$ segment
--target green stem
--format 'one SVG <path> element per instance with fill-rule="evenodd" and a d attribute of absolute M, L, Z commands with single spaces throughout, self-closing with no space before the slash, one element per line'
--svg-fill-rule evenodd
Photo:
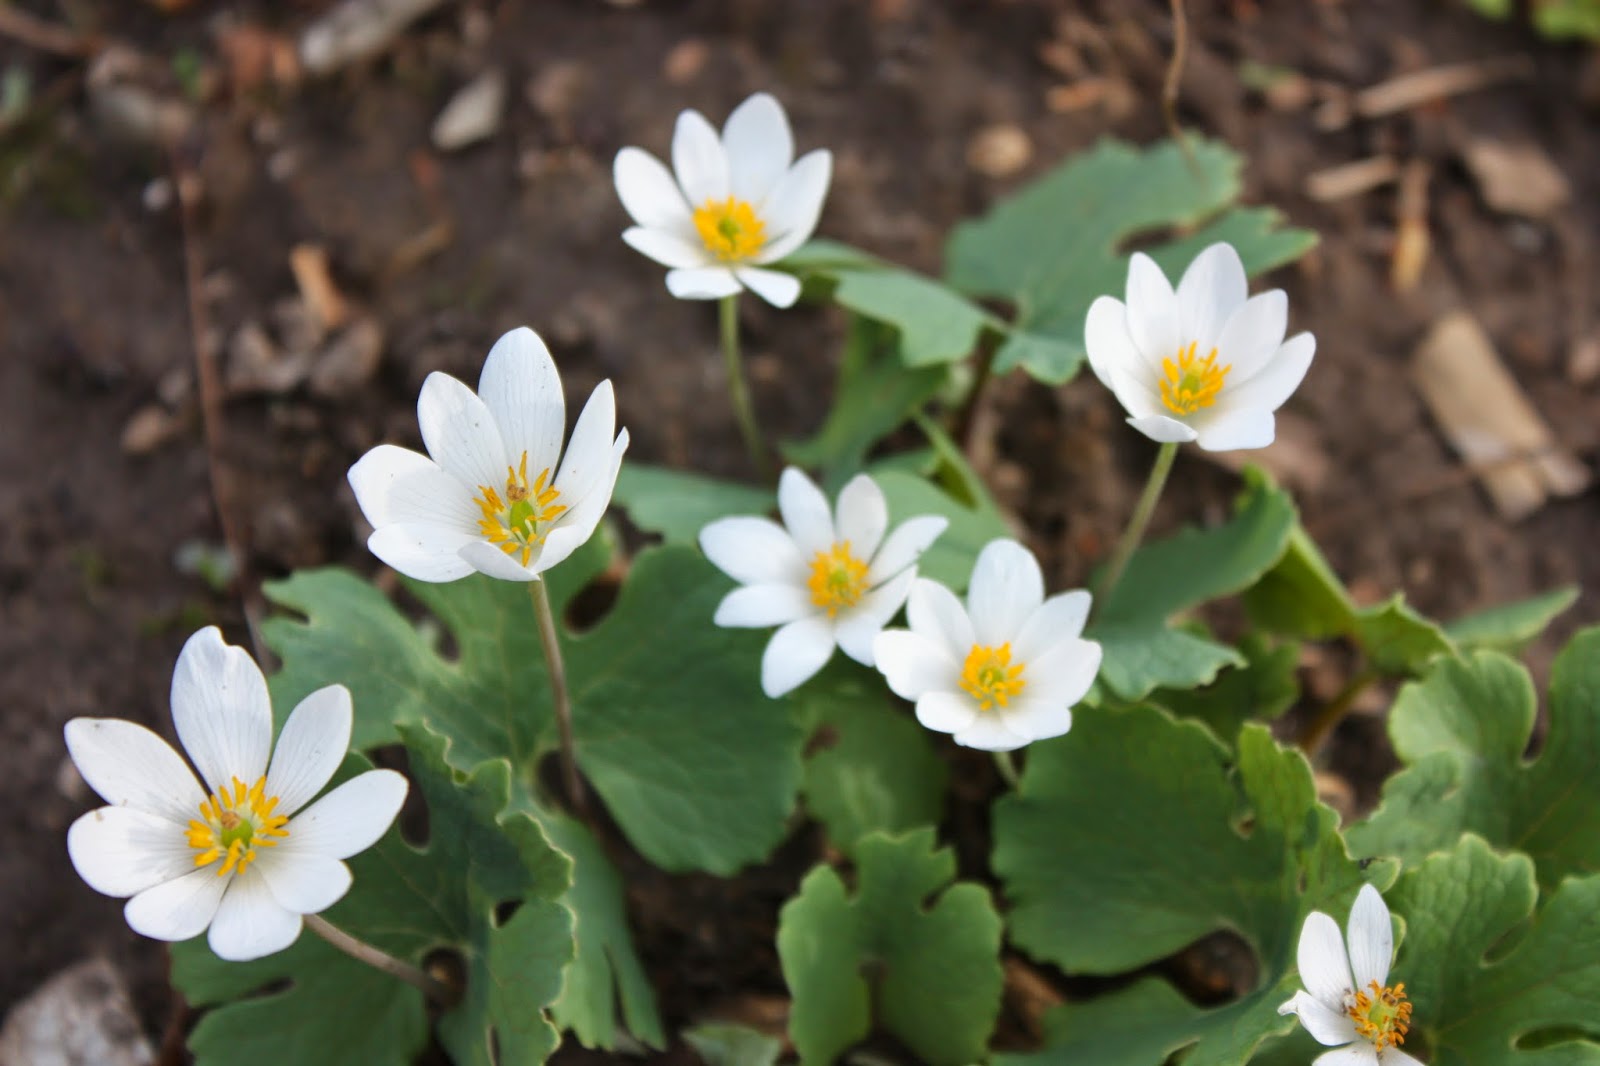
<path fill-rule="evenodd" d="M 1140 498 L 1105 571 L 1100 578 L 1095 594 L 1095 605 L 1102 606 L 1108 602 L 1132 555 L 1142 540 L 1178 451 L 1178 443 L 1168 442 L 1161 445 Z"/>
<path fill-rule="evenodd" d="M 1352 678 L 1341 691 L 1319 710 L 1299 741 L 1299 747 L 1308 756 L 1313 755 L 1348 712 L 1362 692 L 1379 678 L 1377 671 L 1369 667 Z"/>
<path fill-rule="evenodd" d="M 453 1007 L 460 999 L 459 990 L 440 981 L 424 971 L 389 954 L 364 941 L 358 939 L 328 922 L 318 914 L 308 914 L 303 916 L 305 926 L 340 951 L 359 961 L 415 987 L 431 1000 L 445 1008 Z"/>
<path fill-rule="evenodd" d="M 770 479 L 772 469 L 755 417 L 744 375 L 740 354 L 738 330 L 738 293 L 721 298 L 720 304 L 720 333 L 733 408 L 748 452 L 761 477 Z"/>
<path fill-rule="evenodd" d="M 537 617 L 541 640 L 550 678 L 554 710 L 560 737 L 562 770 L 565 789 L 572 812 L 587 821 L 586 797 L 576 763 L 570 697 L 556 624 L 545 580 L 541 578 L 529 583 L 530 596 Z"/>
<path fill-rule="evenodd" d="M 1019 775 L 1012 751 L 994 751 L 993 755 L 996 767 L 1009 788 L 1015 791 L 1018 787 Z"/>

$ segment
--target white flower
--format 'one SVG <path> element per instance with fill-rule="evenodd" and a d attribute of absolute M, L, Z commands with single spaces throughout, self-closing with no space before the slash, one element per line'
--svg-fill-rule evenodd
<path fill-rule="evenodd" d="M 391 770 L 373 770 L 352 778 L 307 807 L 348 753 L 352 721 L 351 695 L 340 685 L 325 687 L 307 696 L 287 719 L 273 752 L 271 708 L 265 679 L 244 650 L 226 645 L 214 626 L 192 635 L 178 658 L 170 699 L 177 733 L 205 785 L 170 745 L 145 727 L 119 719 L 75 718 L 66 725 L 65 737 L 72 759 L 91 788 L 110 804 L 80 816 L 68 831 L 68 850 L 76 870 L 93 889 L 128 901 L 124 913 L 134 931 L 160 940 L 183 941 L 209 929 L 209 945 L 222 958 L 241 962 L 288 948 L 301 932 L 302 915 L 320 912 L 344 896 L 352 877 L 343 860 L 373 845 L 395 819 L 407 792 L 406 778 Z"/>
<path fill-rule="evenodd" d="M 830 659 L 835 645 L 861 664 L 873 666 L 873 640 L 901 607 L 916 576 L 916 560 L 949 524 L 943 516 L 910 517 L 885 537 L 889 517 L 883 492 L 868 475 L 857 475 L 840 491 L 835 519 L 822 492 L 800 470 L 790 467 L 779 478 L 778 502 L 784 525 L 763 517 L 745 516 L 716 520 L 700 530 L 700 545 L 712 563 L 743 585 L 723 598 L 713 619 L 721 627 L 780 627 L 766 646 L 762 662 L 762 687 L 768 697 L 781 697 L 814 675 Z"/>
<path fill-rule="evenodd" d="M 703 115 L 691 109 L 679 115 L 672 143 L 673 174 L 652 155 L 636 147 L 625 147 L 615 157 L 614 176 L 618 195 L 636 225 L 624 232 L 623 239 L 637 250 L 670 269 L 665 280 L 671 294 L 683 299 L 717 299 L 748 288 L 777 307 L 788 307 L 796 301 L 802 286 L 792 275 L 759 268 L 789 255 L 813 233 L 831 177 L 831 152 L 816 149 L 793 163 L 793 139 L 783 107 L 767 93 L 757 93 L 743 102 L 729 117 L 720 137 Z"/>
<path fill-rule="evenodd" d="M 430 457 L 389 444 L 373 448 L 350 469 L 348 477 L 362 511 L 374 528 L 367 547 L 393 569 L 424 582 L 450 582 L 476 571 L 504 580 L 530 581 L 563 560 L 590 538 L 608 506 L 629 437 L 625 428 L 613 438 L 616 405 L 609 379 L 597 386 L 576 422 L 564 458 L 560 450 L 566 415 L 561 381 L 549 352 L 537 334 L 523 326 L 502 336 L 490 351 L 481 374 L 477 393 L 447 373 L 433 372 L 425 380 L 418 402 L 418 422 Z"/>
<path fill-rule="evenodd" d="M 1314 1066 L 1420 1066 L 1418 1060 L 1399 1049 L 1409 1028 L 1411 1005 L 1406 999 L 1403 983 L 1388 987 L 1386 983 L 1393 953 L 1393 936 L 1389 912 L 1376 888 L 1364 884 L 1353 904 L 1348 923 L 1348 954 L 1336 920 L 1323 912 L 1311 912 L 1305 920 L 1298 946 L 1298 968 L 1304 989 L 1277 1009 L 1280 1014 L 1296 1013 L 1302 1025 L 1320 1044 L 1339 1047 L 1316 1058 Z"/>
<path fill-rule="evenodd" d="M 1141 252 L 1131 258 L 1126 289 L 1127 305 L 1107 295 L 1096 299 L 1087 315 L 1084 341 L 1092 370 L 1129 413 L 1129 423 L 1156 442 L 1195 442 L 1209 451 L 1262 448 L 1274 441 L 1275 413 L 1301 382 L 1314 355 L 1315 339 L 1305 332 L 1286 340 L 1287 297 L 1278 289 L 1247 298 L 1246 274 L 1233 247 L 1219 242 L 1200 253 L 1185 272 L 1175 292 L 1158 265 Z"/>
<path fill-rule="evenodd" d="M 893 691 L 916 704 L 917 719 L 928 729 L 951 733 L 958 744 L 993 751 L 1013 750 L 1030 742 L 1067 733 L 1072 723 L 1071 707 L 1087 693 L 1098 671 L 1102 652 L 1099 643 L 1079 638 L 1090 608 L 1090 593 L 1078 589 L 1045 599 L 1042 572 L 1032 553 L 1012 539 L 992 540 L 977 557 L 964 607 L 948 588 L 930 579 L 917 580 L 907 602 L 908 630 L 885 630 L 874 643 L 876 662 Z"/>

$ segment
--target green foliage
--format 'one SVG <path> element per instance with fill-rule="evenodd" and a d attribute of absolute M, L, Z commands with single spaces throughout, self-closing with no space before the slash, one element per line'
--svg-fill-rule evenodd
<path fill-rule="evenodd" d="M 732 1024 L 705 1024 L 683 1032 L 684 1039 L 708 1066 L 775 1066 L 782 1053 L 782 1041 L 752 1029 Z"/>
<path fill-rule="evenodd" d="M 1180 716 L 1197 719 L 1208 725 L 1218 737 L 1232 745 L 1244 723 L 1252 720 L 1267 721 L 1277 718 L 1292 706 L 1301 693 L 1296 675 L 1300 646 L 1294 643 L 1272 644 L 1258 633 L 1248 633 L 1241 641 L 1238 649 L 1245 661 L 1242 666 L 1225 668 L 1212 684 L 1196 689 L 1163 689 L 1151 694 L 1150 701 Z"/>
<path fill-rule="evenodd" d="M 1515 848 L 1535 859 L 1540 883 L 1546 890 L 1568 875 L 1600 873 L 1600 659 L 1600 627 L 1581 632 L 1555 661 L 1550 684 L 1550 724 L 1541 755 L 1532 762 L 1523 760 L 1538 712 L 1531 679 L 1522 667 L 1497 653 L 1481 652 L 1462 659 L 1441 659 L 1422 680 L 1403 687 L 1390 715 L 1389 729 L 1396 751 L 1409 768 L 1387 781 L 1381 806 L 1369 820 L 1347 831 L 1352 847 L 1363 853 L 1393 855 L 1409 863 L 1451 847 L 1462 833 L 1476 833 L 1497 847 Z"/>
<path fill-rule="evenodd" d="M 1290 1028 L 1275 1008 L 1288 997 L 1298 933 L 1305 915 L 1314 909 L 1344 914 L 1363 880 L 1383 884 L 1391 874 L 1384 863 L 1362 868 L 1348 856 L 1333 812 L 1316 801 L 1309 765 L 1297 751 L 1279 748 L 1261 726 L 1246 725 L 1239 734 L 1236 758 L 1203 727 L 1147 706 L 1079 714 L 1071 734 L 1030 746 L 1019 790 L 996 804 L 993 866 L 1012 905 L 1009 936 L 1016 947 L 1072 973 L 1121 974 L 1146 966 L 1221 928 L 1238 933 L 1254 950 L 1261 970 L 1257 986 L 1223 1007 L 1199 1009 L 1154 977 L 1085 1004 L 1063 1007 L 1051 1015 L 1047 1048 L 1035 1055 L 1002 1057 L 1005 1063 L 1154 1066 L 1187 1045 L 1186 1066 L 1222 1066 L 1246 1061 L 1260 1040 Z"/>
<path fill-rule="evenodd" d="M 765 514 L 775 508 L 775 497 L 771 490 L 722 480 L 699 474 L 631 462 L 624 464 L 619 473 L 613 497 L 613 505 L 625 511 L 634 525 L 647 532 L 660 534 L 668 544 L 697 544 L 699 531 L 711 521 L 732 515 Z"/>
<path fill-rule="evenodd" d="M 431 952 L 445 948 L 459 954 L 468 972 L 465 999 L 437 1019 L 438 1036 L 457 1066 L 525 1066 L 543 1061 L 560 1039 L 546 1015 L 573 954 L 571 914 L 559 901 L 569 885 L 570 865 L 527 814 L 509 812 L 510 766 L 505 760 L 488 761 L 467 777 L 449 769 L 448 740 L 424 726 L 405 726 L 399 732 L 407 747 L 411 776 L 428 805 L 430 840 L 425 848 L 411 847 L 394 828 L 373 848 L 349 860 L 354 887 L 326 916 L 334 925 L 414 965 Z M 279 1066 L 283 1063 L 358 1062 L 372 1066 L 407 1066 L 427 1041 L 428 1014 L 419 991 L 344 955 L 311 933 L 304 933 L 289 950 L 248 964 L 222 962 L 198 938 L 173 948 L 173 982 L 194 1006 L 215 1006 L 198 1023 L 189 1042 L 199 1066 Z M 497 921 L 496 909 L 507 902 L 519 904 L 509 920 Z M 344 776 L 369 767 L 359 756 L 348 758 Z M 282 983 L 287 985 L 231 1004 L 227 1001 Z"/>
<path fill-rule="evenodd" d="M 955 858 L 949 850 L 936 850 L 933 829 L 922 829 L 898 838 L 876 833 L 857 844 L 855 890 L 850 894 L 839 874 L 825 864 L 813 870 L 781 913 L 778 946 L 784 974 L 793 996 L 789 1032 L 803 1064 L 828 1064 L 877 1026 L 897 1037 L 924 1061 L 937 1066 L 962 1066 L 982 1058 L 999 1009 L 1003 978 L 999 960 L 1001 923 L 983 886 L 955 882 Z"/>
<path fill-rule="evenodd" d="M 1483 649 L 1517 653 L 1546 629 L 1551 621 L 1570 607 L 1578 598 L 1578 588 L 1566 586 L 1517 602 L 1495 606 L 1453 621 L 1444 627 L 1446 635 L 1460 650 L 1469 651 Z"/>
<path fill-rule="evenodd" d="M 897 470 L 875 472 L 873 476 L 886 496 L 892 525 L 918 515 L 935 514 L 948 517 L 949 525 L 939 538 L 921 557 L 918 564 L 918 575 L 942 582 L 958 592 L 966 588 L 977 556 L 984 546 L 995 538 L 1011 536 L 1011 531 L 987 495 L 975 508 L 964 505 L 925 478 Z"/>
<path fill-rule="evenodd" d="M 1532 23 L 1536 30 L 1545 37 L 1558 40 L 1575 39 L 1600 40 L 1600 0 L 1532 0 Z M 1507 19 L 1514 13 L 1516 6 L 1513 0 L 1465 0 L 1468 4 L 1485 16 L 1499 20 Z"/>

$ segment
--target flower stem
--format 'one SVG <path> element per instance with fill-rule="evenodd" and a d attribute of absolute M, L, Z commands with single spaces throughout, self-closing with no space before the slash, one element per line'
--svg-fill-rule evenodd
<path fill-rule="evenodd" d="M 754 414 L 744 375 L 740 354 L 738 330 L 738 293 L 721 298 L 720 304 L 720 334 L 734 411 L 748 452 L 760 475 L 765 479 L 771 478 L 772 468 Z"/>
<path fill-rule="evenodd" d="M 1106 569 L 1099 580 L 1095 595 L 1096 607 L 1102 607 L 1108 602 L 1132 555 L 1142 540 L 1176 456 L 1179 444 L 1169 441 L 1161 445 L 1140 498 Z"/>
<path fill-rule="evenodd" d="M 586 820 L 586 797 L 576 763 L 569 689 L 555 621 L 545 580 L 541 578 L 529 583 L 530 596 L 537 617 L 542 645 L 549 672 L 555 716 L 559 727 L 563 779 L 568 801 L 574 814 Z"/>
<path fill-rule="evenodd" d="M 1320 747 L 1334 728 L 1344 717 L 1364 690 L 1379 678 L 1378 672 L 1369 667 L 1353 677 L 1340 692 L 1318 711 L 1300 739 L 1299 746 L 1307 756 L 1313 755 Z"/>
<path fill-rule="evenodd" d="M 994 751 L 993 755 L 996 767 L 1009 788 L 1015 791 L 1018 787 L 1019 775 L 1012 751 Z"/>
<path fill-rule="evenodd" d="M 431 1000 L 445 1008 L 453 1007 L 460 999 L 460 990 L 437 979 L 419 968 L 394 957 L 338 928 L 316 913 L 302 916 L 305 926 L 342 952 L 376 969 L 414 986 Z"/>

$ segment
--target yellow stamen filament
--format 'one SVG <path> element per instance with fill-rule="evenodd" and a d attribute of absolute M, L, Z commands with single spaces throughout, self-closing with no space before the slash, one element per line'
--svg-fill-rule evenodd
<path fill-rule="evenodd" d="M 1162 400 L 1167 409 L 1176 414 L 1185 415 L 1212 405 L 1223 386 L 1232 365 L 1216 366 L 1217 351 L 1214 347 L 1204 359 L 1196 359 L 1197 342 L 1191 342 L 1187 349 L 1180 348 L 1176 362 L 1170 358 L 1164 358 L 1162 362 L 1165 377 L 1159 382 Z"/>
<path fill-rule="evenodd" d="M 866 590 L 868 564 L 851 553 L 849 540 L 832 544 L 828 551 L 819 551 L 814 556 L 808 586 L 813 604 L 826 610 L 830 618 L 835 617 L 840 608 L 855 607 Z"/>
<path fill-rule="evenodd" d="M 996 647 L 974 645 L 966 658 L 960 681 L 961 687 L 978 700 L 981 711 L 991 711 L 997 706 L 1003 708 L 1026 687 L 1026 682 L 1022 675 L 1025 669 L 1025 663 L 1012 664 L 1009 642 Z"/>
<path fill-rule="evenodd" d="M 723 203 L 711 198 L 693 213 L 693 222 L 705 247 L 720 261 L 735 262 L 747 260 L 759 252 L 764 245 L 765 225 L 748 202 L 729 196 Z"/>
<path fill-rule="evenodd" d="M 1370 1042 L 1379 1050 L 1403 1044 L 1409 1028 L 1412 1006 L 1406 999 L 1403 982 L 1390 987 L 1382 986 L 1375 980 L 1369 984 L 1370 992 L 1365 990 L 1352 993 L 1346 997 L 1346 1010 L 1359 1036 Z"/>
<path fill-rule="evenodd" d="M 255 858 L 257 848 L 271 847 L 287 835 L 288 816 L 273 813 L 280 797 L 265 795 L 266 779 L 264 775 L 253 785 L 248 787 L 236 777 L 225 787 L 199 804 L 201 818 L 188 822 L 187 841 L 196 852 L 194 865 L 201 868 L 220 861 L 217 876 L 244 871 Z"/>
<path fill-rule="evenodd" d="M 484 538 L 512 557 L 520 557 L 521 566 L 528 566 L 534 551 L 543 542 L 551 524 L 567 510 L 566 505 L 555 503 L 560 494 L 553 486 L 548 468 L 540 472 L 530 485 L 527 474 L 528 455 L 523 451 L 518 467 L 508 466 L 503 498 L 492 486 L 479 486 L 480 494 L 476 501 L 483 515 L 479 525 Z"/>

